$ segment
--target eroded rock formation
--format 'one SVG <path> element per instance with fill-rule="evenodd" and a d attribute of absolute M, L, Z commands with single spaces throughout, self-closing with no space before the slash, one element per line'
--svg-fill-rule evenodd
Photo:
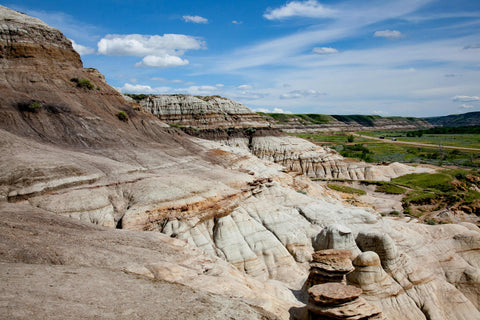
<path fill-rule="evenodd" d="M 27 287 L 23 277 L 32 273 L 31 261 L 42 264 L 34 273 L 39 279 L 47 274 L 59 291 L 52 291 L 44 310 L 53 310 L 59 294 L 79 285 L 79 276 L 65 283 L 66 271 L 77 270 L 81 276 L 94 272 L 94 278 L 84 277 L 84 285 L 95 281 L 94 290 L 80 290 L 76 301 L 95 306 L 96 315 L 102 311 L 97 298 L 103 295 L 97 284 L 126 281 L 131 289 L 138 284 L 149 292 L 163 291 L 158 299 L 167 303 L 173 299 L 165 293 L 173 282 L 189 286 L 185 294 L 193 294 L 191 289 L 229 295 L 238 290 L 243 310 L 236 318 L 258 318 L 266 310 L 284 319 L 289 318 L 288 309 L 300 306 L 285 287 L 298 291 L 307 277 L 310 259 L 315 248 L 351 249 L 359 258 L 367 251 L 376 251 L 381 261 L 375 264 L 397 283 L 410 302 L 406 308 L 393 292 L 383 291 L 381 280 L 376 290 L 365 288 L 364 299 L 381 307 L 386 317 L 403 314 L 420 315 L 434 319 L 468 319 L 479 319 L 480 231 L 473 225 L 451 225 L 431 226 L 383 218 L 372 210 L 348 206 L 329 197 L 323 189 L 298 172 L 290 172 L 280 163 L 271 162 L 267 153 L 260 159 L 250 152 L 256 144 L 253 137 L 211 141 L 188 136 L 166 124 L 134 103 L 127 101 L 106 83 L 98 71 L 81 69 L 81 61 L 65 37 L 57 30 L 46 27 L 36 19 L 0 7 L 0 33 L 2 56 L 0 67 L 0 210 L 6 224 L 0 244 L 6 248 L 0 251 L 2 275 L 9 281 L 1 281 L 2 290 L 10 294 L 8 301 L 16 302 L 16 287 Z M 289 150 L 276 135 L 268 141 L 259 136 L 258 150 Z M 34 301 L 40 289 L 21 291 L 22 299 L 29 300 L 27 316 L 36 317 Z M 71 237 L 69 229 L 53 230 L 61 223 L 74 226 L 76 236 Z M 360 274 L 351 279 L 361 288 L 369 283 Z M 79 87 L 73 78 L 89 80 L 93 88 Z M 207 296 L 206 303 L 192 301 L 193 307 L 224 299 Z M 172 281 L 158 289 L 151 278 Z M 8 306 L 1 305 L 2 314 L 17 316 Z M 149 314 L 136 310 L 140 304 L 126 304 L 140 316 Z M 69 222 L 68 217 L 102 226 L 91 226 L 81 222 Z M 348 241 L 324 241 L 319 239 L 342 239 L 348 233 Z M 117 116 L 123 110 L 128 116 L 126 121 Z M 112 312 L 112 317 L 128 317 L 120 313 Z M 186 259 L 163 259 L 177 255 Z M 46 218 L 45 224 L 36 220 L 41 216 Z M 318 149 L 318 153 L 329 154 L 327 150 Z M 80 239 L 88 238 L 83 248 Z M 218 317 L 225 315 L 220 308 Z M 41 280 L 35 288 L 43 287 Z"/>

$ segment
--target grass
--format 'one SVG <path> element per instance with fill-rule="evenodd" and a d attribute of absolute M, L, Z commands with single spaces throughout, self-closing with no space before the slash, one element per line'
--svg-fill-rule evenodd
<path fill-rule="evenodd" d="M 76 83 L 78 88 L 82 88 L 90 90 L 92 90 L 96 87 L 90 82 L 90 80 L 83 78 L 73 78 L 69 81 Z"/>
<path fill-rule="evenodd" d="M 327 184 L 328 188 L 332 189 L 333 190 L 345 193 L 352 194 L 364 195 L 367 193 L 363 190 L 347 186 L 334 184 Z"/>
<path fill-rule="evenodd" d="M 380 192 L 388 194 L 402 194 L 406 192 L 406 189 L 397 185 L 390 183 L 385 182 L 378 185 L 377 185 L 375 190 L 376 192 Z"/>

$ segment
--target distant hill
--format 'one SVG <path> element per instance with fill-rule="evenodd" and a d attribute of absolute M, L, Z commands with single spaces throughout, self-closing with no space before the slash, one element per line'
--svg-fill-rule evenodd
<path fill-rule="evenodd" d="M 458 114 L 454 114 L 446 116 L 436 117 L 423 118 L 423 119 L 434 126 L 454 127 L 465 126 L 480 126 L 480 112 L 468 112 L 470 113 Z"/>
<path fill-rule="evenodd" d="M 272 113 L 258 113 L 271 123 L 273 127 L 288 132 L 303 132 L 326 131 L 356 131 L 379 130 L 416 130 L 420 129 L 431 128 L 431 124 L 423 119 L 411 117 L 383 117 L 376 115 L 335 115 L 313 114 L 294 114 Z"/>

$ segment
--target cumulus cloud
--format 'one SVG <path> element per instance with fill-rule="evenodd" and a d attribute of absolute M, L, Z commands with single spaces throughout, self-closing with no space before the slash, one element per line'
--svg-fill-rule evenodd
<path fill-rule="evenodd" d="M 457 95 L 452 98 L 453 101 L 458 102 L 480 102 L 480 97 L 478 96 L 463 96 Z"/>
<path fill-rule="evenodd" d="M 86 55 L 95 53 L 95 49 L 85 46 L 81 45 L 77 43 L 73 40 L 71 40 L 72 44 L 73 47 L 75 51 L 76 51 L 81 55 Z"/>
<path fill-rule="evenodd" d="M 113 56 L 145 56 L 141 61 L 134 66 L 141 67 L 171 67 L 182 66 L 188 64 L 188 60 L 180 58 L 186 50 L 197 50 L 205 47 L 205 42 L 195 37 L 179 34 L 149 35 L 131 34 L 129 35 L 108 35 L 100 40 L 97 45 L 98 47 L 98 53 Z"/>
<path fill-rule="evenodd" d="M 326 94 L 313 89 L 310 89 L 306 90 L 294 90 L 280 95 L 280 99 L 298 99 L 311 96 L 316 97 L 321 96 Z"/>
<path fill-rule="evenodd" d="M 331 17 L 335 12 L 334 10 L 327 8 L 315 0 L 308 0 L 303 2 L 299 1 L 292 1 L 279 8 L 274 9 L 270 8 L 266 10 L 268 11 L 262 16 L 269 20 L 276 20 L 288 18 L 293 17 L 301 17 L 316 18 Z"/>
<path fill-rule="evenodd" d="M 312 51 L 317 54 L 324 55 L 329 54 L 333 54 L 338 53 L 338 50 L 334 48 L 328 47 L 315 47 Z"/>
<path fill-rule="evenodd" d="M 374 33 L 374 37 L 382 37 L 395 40 L 398 39 L 403 38 L 404 36 L 400 31 L 394 30 L 383 30 L 381 31 L 377 31 Z"/>
<path fill-rule="evenodd" d="M 120 88 L 121 91 L 127 93 L 140 93 L 149 94 L 162 93 L 166 93 L 172 90 L 170 87 L 161 87 L 151 88 L 153 87 L 147 85 L 135 84 L 125 83 L 123 87 Z"/>
<path fill-rule="evenodd" d="M 185 22 L 189 22 L 201 24 L 206 24 L 208 23 L 208 19 L 205 18 L 200 16 L 194 16 L 186 15 L 181 18 L 183 18 Z"/>
<path fill-rule="evenodd" d="M 205 47 L 205 42 L 195 37 L 179 34 L 149 35 L 131 34 L 129 35 L 108 35 L 100 40 L 97 45 L 98 47 L 98 52 L 101 54 L 113 56 L 137 56 L 158 55 L 167 54 L 181 56 L 185 50 L 197 50 Z"/>
<path fill-rule="evenodd" d="M 190 62 L 188 60 L 180 58 L 180 57 L 167 54 L 160 56 L 149 55 L 143 58 L 142 61 L 135 64 L 136 67 L 161 67 L 159 68 L 174 67 L 186 65 Z"/>

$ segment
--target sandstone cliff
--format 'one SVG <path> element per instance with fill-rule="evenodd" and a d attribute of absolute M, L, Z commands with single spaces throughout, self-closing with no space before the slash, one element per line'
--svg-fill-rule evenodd
<path fill-rule="evenodd" d="M 0 245 L 1 288 L 8 303 L 0 306 L 1 312 L 9 317 L 54 318 L 53 309 L 60 313 L 112 318 L 145 318 L 162 309 L 172 310 L 173 318 L 245 318 L 287 319 L 306 302 L 301 288 L 307 276 L 312 252 L 331 248 L 350 249 L 357 272 L 347 279 L 363 290 L 365 300 L 380 307 L 387 319 L 479 319 L 480 257 L 480 231 L 473 224 L 429 226 L 409 221 L 384 219 L 375 211 L 350 206 L 330 198 L 323 189 L 298 172 L 289 172 L 280 164 L 269 161 L 269 150 L 289 150 L 277 135 L 264 142 L 240 136 L 233 139 L 208 140 L 191 137 L 161 121 L 132 102 L 127 101 L 105 82 L 96 71 L 81 69 L 81 60 L 58 30 L 40 27 L 39 21 L 0 7 L 2 59 L 0 63 L 1 82 L 0 89 L 0 213 L 2 219 Z M 189 307 L 176 311 L 168 307 L 180 296 Z M 4 52 L 21 51 L 23 43 L 29 56 L 8 55 Z M 93 88 L 79 86 L 73 78 L 89 80 Z M 262 161 L 250 151 L 265 152 Z M 128 116 L 127 121 L 117 116 L 123 110 Z M 43 306 L 35 303 L 41 295 Z M 29 37 L 42 32 L 49 35 Z M 76 302 L 66 306 L 65 300 Z M 25 33 L 15 33 L 20 27 Z"/>

